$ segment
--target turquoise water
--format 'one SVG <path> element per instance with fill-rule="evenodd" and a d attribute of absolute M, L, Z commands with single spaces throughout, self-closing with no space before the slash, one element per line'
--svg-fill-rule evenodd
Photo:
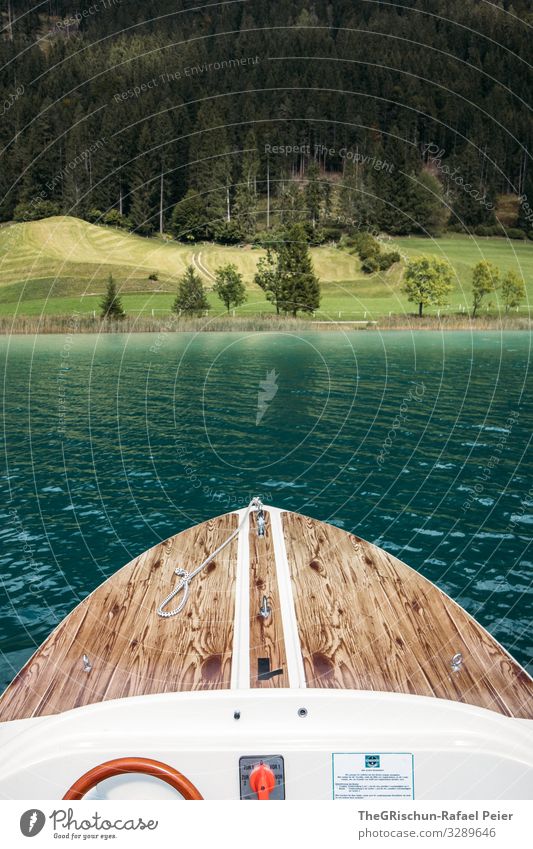
<path fill-rule="evenodd" d="M 256 493 L 271 503 L 335 523 L 381 545 L 421 571 L 470 611 L 524 664 L 532 668 L 532 558 L 528 550 L 533 524 L 533 461 L 528 449 L 532 417 L 529 396 L 530 337 L 525 333 L 358 333 L 348 334 L 148 334 L 0 339 L 0 356 L 4 380 L 4 460 L 1 534 L 2 614 L 0 621 L 0 683 L 6 684 L 35 648 L 82 597 L 129 559 L 165 537 L 209 517 L 244 504 Z"/>

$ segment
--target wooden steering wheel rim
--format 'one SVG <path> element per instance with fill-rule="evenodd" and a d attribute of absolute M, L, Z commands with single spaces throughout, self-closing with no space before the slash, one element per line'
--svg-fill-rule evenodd
<path fill-rule="evenodd" d="M 151 775 L 165 782 L 178 791 L 185 800 L 204 800 L 198 789 L 187 778 L 174 768 L 162 762 L 142 757 L 123 757 L 107 761 L 93 768 L 80 777 L 69 789 L 63 797 L 63 800 L 80 800 L 98 783 L 114 776 L 135 773 Z"/>

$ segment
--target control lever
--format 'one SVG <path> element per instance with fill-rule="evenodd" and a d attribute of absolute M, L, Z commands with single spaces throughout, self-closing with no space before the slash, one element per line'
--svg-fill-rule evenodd
<path fill-rule="evenodd" d="M 261 763 L 253 770 L 250 776 L 250 787 L 257 796 L 258 800 L 269 800 L 269 796 L 275 786 L 276 782 L 274 774 L 272 770 L 268 765 Z"/>

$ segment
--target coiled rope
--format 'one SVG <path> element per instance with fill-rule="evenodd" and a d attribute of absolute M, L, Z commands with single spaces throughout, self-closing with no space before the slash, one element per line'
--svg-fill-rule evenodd
<path fill-rule="evenodd" d="M 163 618 L 170 618 L 179 614 L 183 609 L 188 599 L 191 581 L 228 545 L 230 544 L 241 531 L 247 520 L 251 511 L 255 508 L 262 514 L 262 504 L 259 498 L 254 498 L 249 504 L 245 511 L 242 519 L 238 526 L 222 544 L 200 564 L 197 568 L 190 572 L 180 567 L 175 569 L 175 574 L 181 579 L 177 585 L 161 603 L 157 609 L 157 614 Z M 163 609 L 182 591 L 184 595 L 176 608 L 167 612 Z"/>

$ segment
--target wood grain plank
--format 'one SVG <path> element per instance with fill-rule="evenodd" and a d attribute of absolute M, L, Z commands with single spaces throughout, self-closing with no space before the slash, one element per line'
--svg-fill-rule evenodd
<path fill-rule="evenodd" d="M 0 698 L 0 721 L 53 714 L 91 703 L 133 695 L 195 689 L 229 688 L 232 656 L 237 540 L 233 540 L 193 581 L 188 602 L 182 613 L 168 620 L 156 615 L 157 605 L 179 581 L 173 571 L 178 565 L 191 570 L 228 537 L 237 526 L 237 515 L 227 514 L 194 527 L 164 541 L 136 558 L 112 576 L 77 607 L 42 645 Z M 82 654 L 87 654 L 93 667 L 91 673 L 83 672 Z"/>
<path fill-rule="evenodd" d="M 283 513 L 283 523 L 285 540 L 290 568 L 307 684 L 311 687 L 343 688 L 410 693 L 472 704 L 515 717 L 533 719 L 533 681 L 508 653 L 471 617 L 429 581 L 393 556 L 367 542 L 332 526 L 293 513 Z M 463 654 L 464 662 L 460 672 L 452 672 L 451 659 L 456 652 Z"/>
<path fill-rule="evenodd" d="M 194 580 L 186 607 L 180 615 L 170 619 L 153 618 L 150 612 L 147 620 L 139 631 L 140 622 L 135 626 L 139 632 L 136 643 L 129 648 L 122 664 L 126 684 L 121 688 L 113 681 L 120 696 L 127 696 L 143 681 L 147 692 L 162 692 L 183 690 L 228 688 L 230 686 L 234 615 L 237 539 L 223 551 Z M 180 565 L 192 567 L 203 560 L 228 537 L 237 526 L 237 516 L 229 515 L 190 529 L 187 539 L 172 548 L 169 555 L 170 572 Z M 170 583 L 161 572 L 162 580 L 154 584 L 149 599 L 148 610 L 152 611 L 178 580 L 173 576 Z M 158 665 L 153 666 L 155 657 Z"/>
<path fill-rule="evenodd" d="M 58 673 L 54 676 L 52 692 L 46 694 L 36 707 L 34 715 L 65 710 L 63 705 L 68 704 L 72 707 L 101 701 L 109 680 L 130 638 L 128 629 L 135 614 L 142 608 L 154 571 L 158 569 L 161 549 L 166 543 L 162 543 L 141 555 L 109 579 L 87 599 L 88 612 L 68 651 L 58 664 Z M 86 653 L 94 669 L 88 674 L 84 671 L 81 659 Z"/>
<path fill-rule="evenodd" d="M 258 688 L 281 687 L 288 687 L 289 683 L 278 586 L 271 524 L 269 514 L 265 510 L 265 535 L 258 538 L 255 512 L 250 517 L 249 543 L 250 559 L 250 686 Z M 282 669 L 283 673 L 266 680 L 258 680 L 258 662 L 260 658 L 269 658 L 271 670 Z M 265 595 L 272 614 L 266 618 L 259 614 Z"/>

